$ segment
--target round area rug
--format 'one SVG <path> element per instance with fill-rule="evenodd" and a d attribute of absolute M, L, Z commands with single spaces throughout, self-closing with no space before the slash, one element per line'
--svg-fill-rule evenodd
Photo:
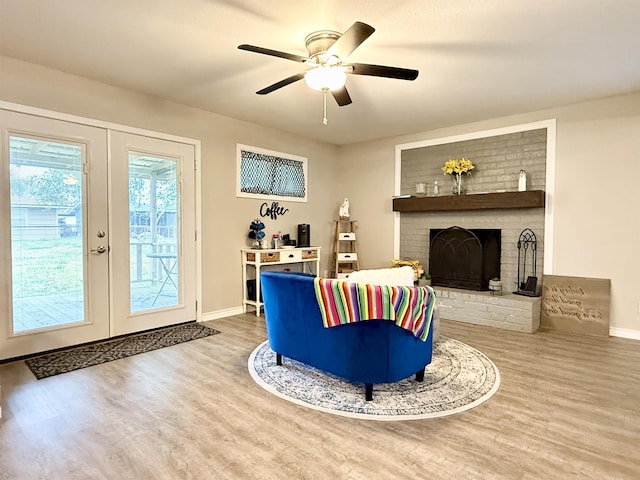
<path fill-rule="evenodd" d="M 388 421 L 432 418 L 455 414 L 475 407 L 486 401 L 498 390 L 500 382 L 499 371 L 490 359 L 477 350 L 459 341 L 442 336 L 433 348 L 432 362 L 425 368 L 424 382 L 416 382 L 413 376 L 395 383 L 373 385 L 373 401 L 365 401 L 364 384 L 352 383 L 284 356 L 282 366 L 276 365 L 276 356 L 266 340 L 251 353 L 248 363 L 249 372 L 258 385 L 277 396 L 301 405 L 333 414 L 363 419 Z"/>

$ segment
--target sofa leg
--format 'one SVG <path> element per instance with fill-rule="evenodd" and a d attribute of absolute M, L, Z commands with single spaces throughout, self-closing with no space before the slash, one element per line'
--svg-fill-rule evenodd
<path fill-rule="evenodd" d="M 366 383 L 365 386 L 365 397 L 366 401 L 372 401 L 373 397 L 373 384 L 369 383 Z"/>
<path fill-rule="evenodd" d="M 281 366 L 282 364 L 282 355 L 278 353 L 276 353 L 276 362 L 278 366 Z"/>
<path fill-rule="evenodd" d="M 416 372 L 415 377 L 415 378 L 417 382 L 421 382 L 424 380 L 425 368 L 423 367 L 420 371 Z"/>

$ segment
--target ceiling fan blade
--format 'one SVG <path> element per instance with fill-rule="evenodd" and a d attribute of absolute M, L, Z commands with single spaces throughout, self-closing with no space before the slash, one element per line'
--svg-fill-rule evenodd
<path fill-rule="evenodd" d="M 299 73 L 282 80 L 256 92 L 257 94 L 261 95 L 265 95 L 290 84 L 300 80 L 304 78 L 304 73 Z"/>
<path fill-rule="evenodd" d="M 397 67 L 395 67 L 367 64 L 353 63 L 353 64 L 344 65 L 352 68 L 351 73 L 359 75 L 365 75 L 383 77 L 406 80 L 415 80 L 420 72 L 416 70 Z"/>
<path fill-rule="evenodd" d="M 337 90 L 331 91 L 334 98 L 339 106 L 343 106 L 351 104 L 352 102 L 351 98 L 345 86 Z"/>
<path fill-rule="evenodd" d="M 327 53 L 330 55 L 335 56 L 342 60 L 346 59 L 349 55 L 373 33 L 375 29 L 369 25 L 361 22 L 355 22 L 348 30 L 344 32 L 328 50 Z"/>
<path fill-rule="evenodd" d="M 265 48 L 246 44 L 242 44 L 237 47 L 239 49 L 257 53 L 267 55 L 273 56 L 290 60 L 297 62 L 303 63 L 309 60 L 309 58 L 298 55 Z"/>

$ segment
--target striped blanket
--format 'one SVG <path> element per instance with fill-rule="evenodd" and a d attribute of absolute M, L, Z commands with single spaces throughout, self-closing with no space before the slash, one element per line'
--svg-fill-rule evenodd
<path fill-rule="evenodd" d="M 427 339 L 435 302 L 435 296 L 432 287 L 378 286 L 367 284 L 352 283 L 340 280 L 328 279 L 316 277 L 314 281 L 315 292 L 325 327 L 330 327 L 367 320 L 380 319 L 394 321 L 396 325 L 412 332 L 414 336 L 424 341 Z"/>

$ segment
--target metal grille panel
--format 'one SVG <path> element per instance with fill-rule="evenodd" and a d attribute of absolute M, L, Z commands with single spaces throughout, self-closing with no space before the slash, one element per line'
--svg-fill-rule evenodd
<path fill-rule="evenodd" d="M 261 195 L 268 195 L 301 198 L 305 198 L 306 193 L 304 163 L 300 161 L 286 158 L 243 150 L 241 150 L 240 179 L 240 190 L 245 193 Z"/>

